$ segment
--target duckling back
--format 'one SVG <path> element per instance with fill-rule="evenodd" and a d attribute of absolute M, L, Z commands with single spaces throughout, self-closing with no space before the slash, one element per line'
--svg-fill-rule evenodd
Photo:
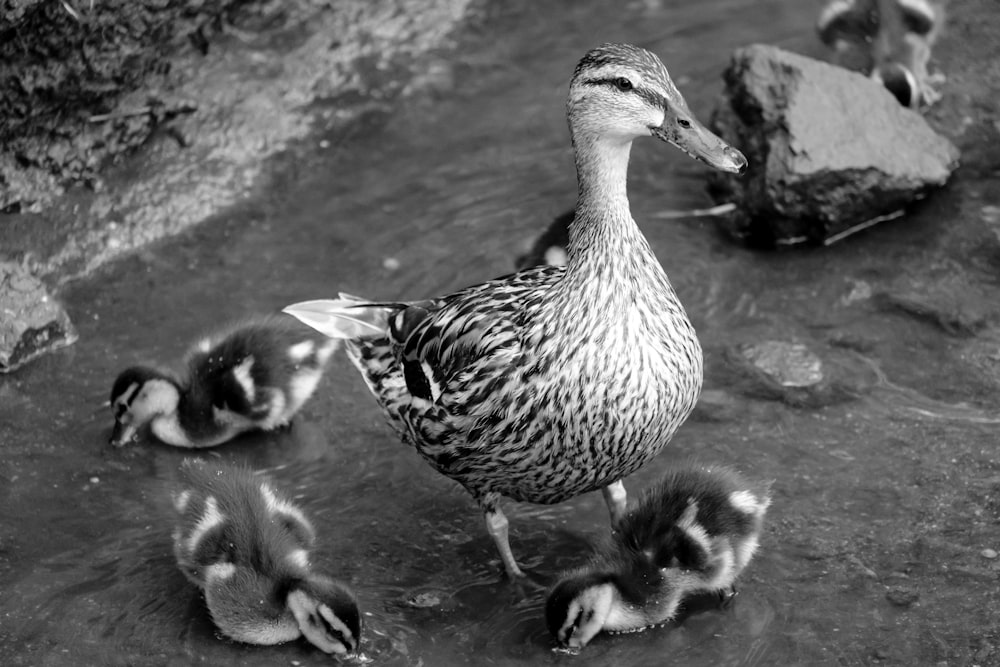
<path fill-rule="evenodd" d="M 186 460 L 181 468 L 182 488 L 172 497 L 179 517 L 174 534 L 174 550 L 179 567 L 190 580 L 203 590 L 207 607 L 217 627 L 230 638 L 251 644 L 278 644 L 302 636 L 323 651 L 338 655 L 357 652 L 363 623 L 353 593 L 337 581 L 312 571 L 308 553 L 315 540 L 314 528 L 302 512 L 268 480 L 244 468 Z"/>
<path fill-rule="evenodd" d="M 211 407 L 214 421 L 228 424 L 236 428 L 261 428 L 266 430 L 285 425 L 313 393 L 338 342 L 318 334 L 287 317 L 277 315 L 240 323 L 199 342 L 188 356 L 190 384 L 186 403 L 191 406 L 207 405 Z M 203 414 L 189 414 L 188 424 L 194 426 L 203 420 Z M 182 422 L 186 411 L 181 410 Z"/>
<path fill-rule="evenodd" d="M 180 517 L 173 535 L 175 556 L 181 569 L 192 582 L 204 589 L 212 578 L 225 578 L 240 568 L 246 571 L 264 571 L 275 577 L 301 575 L 309 568 L 308 551 L 315 539 L 314 529 L 301 510 L 281 495 L 266 478 L 258 476 L 248 469 L 231 466 L 209 465 L 199 460 L 187 459 L 181 467 L 182 487 L 174 496 L 174 506 Z"/>
<path fill-rule="evenodd" d="M 745 567 L 757 549 L 764 515 L 771 502 L 767 485 L 754 485 L 733 470 L 723 467 L 702 467 L 691 465 L 672 468 L 653 486 L 645 491 L 637 507 L 627 514 L 619 528 L 623 547 L 629 552 L 648 557 L 660 568 L 669 567 L 703 570 L 708 566 L 708 559 L 731 546 L 733 552 L 730 581 Z"/>
<path fill-rule="evenodd" d="M 668 471 L 659 482 L 645 491 L 639 503 L 619 522 L 615 533 L 586 565 L 565 575 L 547 596 L 546 617 L 549 629 L 559 641 L 572 647 L 583 647 L 600 632 L 635 632 L 673 620 L 685 599 L 693 595 L 730 589 L 757 549 L 765 511 L 771 502 L 766 485 L 754 485 L 730 469 L 683 465 Z"/>

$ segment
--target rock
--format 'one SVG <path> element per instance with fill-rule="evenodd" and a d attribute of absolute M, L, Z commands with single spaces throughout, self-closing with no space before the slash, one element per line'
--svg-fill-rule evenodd
<path fill-rule="evenodd" d="M 11 262 L 0 262 L 0 338 L 0 372 L 5 373 L 13 371 L 35 358 L 49 351 L 70 345 L 77 340 L 77 334 L 66 312 L 47 292 L 43 284 L 19 265 Z"/>
<path fill-rule="evenodd" d="M 761 371 L 782 387 L 806 387 L 816 385 L 823 379 L 822 364 L 821 360 L 809 351 L 805 345 L 788 343 L 777 341 L 766 341 L 760 344 L 748 346 L 743 349 L 743 355 L 754 367 Z"/>
<path fill-rule="evenodd" d="M 713 173 L 711 191 L 718 201 L 736 201 L 739 210 L 724 223 L 732 235 L 747 241 L 786 244 L 808 241 L 829 243 L 881 216 L 892 214 L 924 195 L 929 188 L 943 186 L 957 165 L 959 151 L 950 141 L 934 132 L 919 114 L 904 108 L 878 83 L 858 74 L 766 45 L 755 45 L 737 50 L 725 75 L 726 98 L 713 113 L 714 130 L 745 153 L 750 162 L 748 173 L 742 177 Z"/>
<path fill-rule="evenodd" d="M 980 551 L 980 555 L 984 558 L 990 560 L 998 558 L 998 553 L 996 550 L 989 548 L 985 548 Z"/>
<path fill-rule="evenodd" d="M 876 301 L 883 309 L 900 311 L 934 324 L 948 334 L 956 336 L 972 336 L 983 330 L 989 323 L 996 310 L 992 297 L 961 271 L 950 270 L 942 273 L 935 271 L 920 278 L 903 276 L 885 291 L 878 294 Z"/>
<path fill-rule="evenodd" d="M 776 340 L 767 340 L 740 344 L 727 348 L 723 356 L 728 370 L 735 376 L 725 381 L 749 397 L 781 401 L 792 406 L 816 408 L 845 402 L 869 391 L 877 379 L 870 369 L 854 355 L 844 351 L 833 349 L 824 351 L 825 360 L 805 344 Z"/>
<path fill-rule="evenodd" d="M 892 604 L 899 607 L 908 607 L 919 600 L 919 593 L 913 589 L 900 587 L 892 587 L 886 593 L 886 599 Z"/>

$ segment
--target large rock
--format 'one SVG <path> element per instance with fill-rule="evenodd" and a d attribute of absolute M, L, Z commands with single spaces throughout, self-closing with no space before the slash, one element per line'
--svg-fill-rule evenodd
<path fill-rule="evenodd" d="M 52 350 L 69 345 L 76 341 L 77 334 L 66 312 L 47 292 L 43 284 L 19 265 L 11 262 L 0 262 L 0 373 L 11 372 L 38 356 Z"/>
<path fill-rule="evenodd" d="M 729 230 L 739 238 L 773 243 L 826 242 L 876 218 L 897 211 L 924 195 L 929 188 L 943 186 L 957 165 L 959 151 L 950 141 L 934 132 L 919 114 L 904 108 L 878 83 L 855 73 L 767 45 L 754 45 L 736 51 L 725 75 L 726 96 L 712 118 L 717 133 L 746 153 L 750 163 L 748 173 L 741 178 L 719 174 L 713 176 L 712 192 L 719 201 L 736 201 L 739 213 L 728 219 Z"/>

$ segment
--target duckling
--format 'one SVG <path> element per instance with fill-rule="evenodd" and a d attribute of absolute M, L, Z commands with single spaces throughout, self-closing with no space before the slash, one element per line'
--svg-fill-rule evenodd
<path fill-rule="evenodd" d="M 916 109 L 923 104 L 930 105 L 940 99 L 940 94 L 932 85 L 944 78 L 940 75 L 934 76 L 927 73 L 932 48 L 940 33 L 944 22 L 944 2 L 940 0 L 832 0 L 825 5 L 816 25 L 821 40 L 835 50 L 834 61 L 839 65 L 868 74 L 882 83 L 905 106 Z"/>
<path fill-rule="evenodd" d="M 929 75 L 928 67 L 933 47 L 941 31 L 944 21 L 944 3 L 927 0 L 878 0 L 880 19 L 880 29 L 874 43 L 874 67 L 870 76 L 882 83 L 905 106 L 916 109 L 923 105 L 931 106 L 941 98 L 941 94 L 932 85 L 944 79 L 943 75 Z"/>
<path fill-rule="evenodd" d="M 218 445 L 245 431 L 256 429 L 269 430 L 286 425 L 313 393 L 338 342 L 316 333 L 285 316 L 272 315 L 247 321 L 200 341 L 188 355 L 186 380 L 166 372 L 143 366 L 129 367 L 116 378 L 109 399 L 116 418 L 110 444 L 120 446 L 131 440 L 142 426 L 149 422 L 153 434 L 162 442 L 179 447 L 200 448 Z"/>
<path fill-rule="evenodd" d="M 692 594 L 717 592 L 723 600 L 735 594 L 734 582 L 757 550 L 765 511 L 771 502 L 767 486 L 757 488 L 729 468 L 681 466 L 668 472 L 623 519 L 607 545 L 587 565 L 565 576 L 550 592 L 546 606 L 547 627 L 561 644 L 580 649 L 601 631 L 616 633 L 638 631 L 673 621 L 683 600 Z"/>
<path fill-rule="evenodd" d="M 315 530 L 301 510 L 274 487 L 271 481 L 244 468 L 186 459 L 181 466 L 182 487 L 172 496 L 178 519 L 173 535 L 175 558 L 184 575 L 204 592 L 206 605 L 216 626 L 228 637 L 244 643 L 271 645 L 291 641 L 301 636 L 326 653 L 340 655 L 357 654 L 363 625 L 355 597 L 344 585 L 310 570 L 309 551 L 315 540 Z"/>

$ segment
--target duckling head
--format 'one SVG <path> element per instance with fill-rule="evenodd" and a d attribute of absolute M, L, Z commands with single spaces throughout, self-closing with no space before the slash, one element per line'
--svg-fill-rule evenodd
<path fill-rule="evenodd" d="M 121 446 L 130 441 L 141 427 L 158 416 L 175 413 L 180 399 L 180 392 L 177 384 L 166 375 L 153 369 L 141 367 L 132 367 L 122 372 L 115 381 L 111 393 L 110 402 L 115 418 L 115 424 L 109 443 L 115 446 Z"/>
<path fill-rule="evenodd" d="M 599 139 L 625 145 L 637 137 L 652 136 L 674 145 L 693 157 L 725 172 L 744 173 L 748 162 L 742 154 L 709 131 L 695 119 L 660 59 L 649 51 L 632 45 L 608 43 L 589 51 L 578 64 L 571 81 L 567 107 L 571 133 L 577 146 Z"/>
<path fill-rule="evenodd" d="M 572 648 L 582 648 L 592 639 L 604 629 L 619 596 L 613 575 L 601 573 L 587 573 L 577 576 L 573 576 L 560 581 L 548 596 L 546 604 L 546 620 L 550 633 L 563 645 Z"/>
<path fill-rule="evenodd" d="M 296 582 L 290 587 L 287 596 L 287 607 L 294 617 L 301 633 L 309 642 L 324 652 L 337 655 L 355 654 L 359 651 L 362 628 L 362 619 L 354 596 L 347 588 L 332 579 L 319 575 L 311 574 L 304 579 Z"/>
<path fill-rule="evenodd" d="M 234 640 L 257 645 L 272 645 L 294 640 L 302 636 L 325 653 L 339 655 L 356 654 L 359 648 L 362 622 L 355 598 L 346 587 L 324 576 L 307 573 L 300 577 L 274 578 L 257 569 L 232 562 L 219 562 L 204 568 L 204 586 L 206 605 L 215 624 L 223 634 Z"/>

